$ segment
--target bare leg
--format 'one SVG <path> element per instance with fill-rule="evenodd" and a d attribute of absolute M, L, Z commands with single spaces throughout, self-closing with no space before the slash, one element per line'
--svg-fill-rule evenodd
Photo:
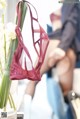
<path fill-rule="evenodd" d="M 50 58 L 49 56 L 52 51 L 54 51 L 54 50 L 58 45 L 60 42 L 59 40 L 50 40 L 46 53 L 44 61 L 40 71 L 41 75 L 43 75 L 45 73 L 56 64 L 57 60 L 54 58 Z M 50 61 L 52 65 L 50 67 L 49 62 Z"/>
<path fill-rule="evenodd" d="M 67 52 L 66 57 L 62 60 L 57 63 L 57 70 L 59 77 L 60 84 L 64 95 L 66 95 L 68 92 L 69 91 L 72 89 L 73 79 L 73 71 L 75 66 L 76 58 L 75 54 L 73 50 L 69 49 Z"/>
<path fill-rule="evenodd" d="M 41 72 L 41 76 L 42 75 L 45 73 L 52 67 L 57 63 L 57 71 L 59 76 L 60 82 L 61 87 L 64 94 L 64 95 L 71 89 L 72 85 L 73 75 L 73 71 L 76 58 L 75 59 L 75 54 L 72 50 L 68 50 L 65 57 L 62 57 L 62 59 L 57 61 L 54 57 L 52 60 L 52 66 L 50 66 L 48 65 L 49 59 L 49 54 L 56 48 L 60 41 L 56 40 L 50 40 L 50 41 L 46 54 L 43 64 L 40 71 Z M 28 94 L 32 95 L 33 98 L 35 92 L 35 88 L 38 82 L 34 81 L 30 81 L 30 82 L 27 87 L 26 92 Z"/>
<path fill-rule="evenodd" d="M 38 81 L 30 81 L 27 86 L 25 92 L 26 94 L 31 95 L 32 99 L 34 97 L 35 89 L 36 91 L 36 86 L 38 83 Z"/>
<path fill-rule="evenodd" d="M 56 48 L 60 41 L 58 40 L 50 40 L 50 42 L 46 52 L 45 58 L 42 66 L 40 71 L 42 76 L 45 72 L 46 74 L 46 70 L 47 72 L 51 67 L 48 66 L 48 62 L 49 58 L 48 58 L 51 51 L 52 51 Z M 33 97 L 35 92 L 36 86 L 38 83 L 38 81 L 30 81 L 27 86 L 26 89 L 25 93 L 31 95 Z M 53 62 L 53 66 L 56 62 L 56 61 L 54 58 Z"/>

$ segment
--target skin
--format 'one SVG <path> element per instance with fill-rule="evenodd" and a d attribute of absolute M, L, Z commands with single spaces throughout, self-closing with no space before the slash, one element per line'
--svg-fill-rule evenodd
<path fill-rule="evenodd" d="M 73 71 L 75 66 L 76 58 L 75 52 L 71 49 L 68 49 L 65 53 L 65 51 L 57 47 L 60 42 L 60 40 L 58 39 L 50 39 L 48 47 L 46 53 L 44 61 L 40 71 L 41 75 L 41 76 L 49 70 L 49 69 L 54 67 L 55 64 L 56 66 L 56 71 L 59 78 L 59 83 L 60 85 L 64 96 L 67 95 L 68 92 L 72 89 L 73 77 Z M 35 92 L 36 86 L 38 83 L 38 81 L 30 81 L 26 89 L 25 93 L 26 93 L 32 96 L 33 97 Z M 59 28 L 61 28 L 62 24 L 61 25 L 61 21 L 60 19 L 52 22 L 52 26 L 54 29 L 55 30 Z M 61 14 L 61 10 L 59 9 L 60 10 L 56 11 L 56 14 L 59 15 Z"/>
<path fill-rule="evenodd" d="M 58 52 L 54 52 L 56 49 L 57 51 L 57 45 L 58 45 L 60 41 L 58 40 L 50 40 L 49 45 L 47 49 L 46 55 L 42 66 L 40 71 L 41 75 L 42 75 L 47 72 L 50 68 L 53 68 L 56 63 L 57 76 L 58 74 L 59 79 L 59 83 L 63 92 L 63 95 L 67 95 L 67 94 L 72 88 L 73 76 L 73 72 L 75 64 L 76 58 L 74 51 L 71 49 L 67 49 L 69 50 L 65 53 L 63 50 L 59 49 L 61 50 L 58 49 Z M 32 96 L 33 97 L 34 95 L 34 91 L 35 93 L 36 86 L 38 83 L 38 81 L 30 81 L 26 89 L 26 93 Z M 60 53 L 63 52 L 63 55 Z"/>

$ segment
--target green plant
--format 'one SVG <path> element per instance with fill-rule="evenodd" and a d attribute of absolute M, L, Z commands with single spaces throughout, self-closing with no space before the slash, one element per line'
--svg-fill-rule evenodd
<path fill-rule="evenodd" d="M 14 102 L 10 93 L 11 80 L 10 79 L 10 66 L 12 59 L 12 57 L 17 46 L 17 42 L 18 42 L 16 37 L 15 30 L 15 25 L 11 24 L 13 23 L 5 24 L 4 20 L 5 16 L 4 18 L 4 13 L 3 11 L 1 15 L 1 19 L 0 26 L 1 24 L 0 31 L 0 43 L 1 41 L 0 46 L 0 108 L 4 108 L 5 110 L 7 103 L 8 99 L 9 100 L 10 106 L 14 108 L 15 110 L 16 108 Z M 27 10 L 24 2 L 21 2 L 20 6 L 21 12 L 22 13 L 21 16 L 21 22 L 20 27 L 22 31 L 22 29 L 25 17 L 26 11 Z M 6 1 L 4 0 L 0 0 L 0 2 L 1 10 L 5 11 L 6 5 Z M 16 18 L 16 22 L 17 24 L 17 20 Z"/>

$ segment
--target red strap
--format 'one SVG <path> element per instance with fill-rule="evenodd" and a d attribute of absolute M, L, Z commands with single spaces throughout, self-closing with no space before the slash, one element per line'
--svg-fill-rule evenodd
<path fill-rule="evenodd" d="M 17 26 L 15 30 L 18 38 L 18 46 L 14 54 L 14 56 L 12 60 L 11 68 L 10 77 L 12 80 L 16 79 L 20 80 L 18 79 L 23 79 L 27 78 L 31 80 L 39 80 L 41 79 L 40 70 L 41 67 L 44 60 L 46 50 L 49 42 L 48 37 L 46 33 L 42 27 L 40 25 L 38 21 L 38 18 L 37 12 L 34 6 L 30 3 L 27 1 L 23 0 L 19 2 L 17 6 L 17 13 L 18 19 Z M 19 5 L 23 2 L 26 2 L 28 7 L 29 7 L 30 14 L 31 20 L 32 37 L 33 39 L 33 45 L 38 57 L 38 62 L 36 67 L 34 69 L 33 64 L 33 63 L 29 52 L 26 46 L 24 45 L 23 40 L 23 39 L 20 28 L 21 16 L 21 10 Z M 27 55 L 30 60 L 32 68 L 31 70 L 28 70 L 27 67 L 28 62 L 25 59 L 24 63 L 25 69 L 22 68 L 20 61 L 21 55 L 23 50 L 25 51 Z M 33 24 L 33 20 L 37 22 L 39 26 L 39 29 L 34 29 Z M 36 13 L 37 18 L 36 16 L 36 18 L 34 18 L 31 10 L 30 5 L 33 7 Z M 40 33 L 40 38 L 36 41 L 35 42 L 34 33 Z M 38 44 L 40 51 L 39 53 L 36 47 L 36 44 Z"/>
<path fill-rule="evenodd" d="M 18 38 L 18 41 L 23 48 L 26 53 L 28 56 L 32 64 L 33 64 L 32 61 L 32 60 L 29 53 L 27 48 L 25 46 L 23 42 L 23 40 L 20 28 L 18 27 L 17 26 L 15 30 Z"/>
<path fill-rule="evenodd" d="M 36 44 L 38 43 L 39 47 L 41 47 L 42 44 L 42 40 L 41 39 L 44 38 L 44 39 L 48 39 L 48 37 L 47 34 L 45 32 L 41 27 L 38 21 L 38 15 L 37 12 L 34 6 L 32 4 L 27 1 L 23 0 L 23 2 L 26 2 L 29 8 L 29 11 L 30 11 L 30 17 L 31 17 L 31 29 L 32 29 L 33 46 L 34 45 L 35 50 L 39 58 L 40 57 L 40 54 L 38 52 L 37 48 L 36 48 Z M 17 7 L 17 14 L 18 14 L 18 27 L 20 25 L 20 16 L 22 16 L 20 15 L 20 11 L 19 11 L 19 4 L 20 4 L 20 2 L 18 3 L 18 7 Z M 33 20 L 35 20 L 38 23 L 40 29 L 38 29 L 36 30 L 33 28 Z M 38 39 L 38 41 L 35 42 L 35 40 L 34 40 L 34 33 L 40 33 L 40 39 Z M 37 17 L 35 18 L 33 17 L 32 12 L 30 7 L 30 4 L 34 9 L 36 13 L 36 15 Z M 44 32 L 46 35 L 43 36 Z M 39 44 L 39 40 L 41 40 Z M 42 48 L 40 52 L 42 52 Z"/>
<path fill-rule="evenodd" d="M 19 6 L 21 2 L 18 2 L 17 7 L 17 26 L 20 27 L 21 19 L 21 8 L 20 10 Z"/>

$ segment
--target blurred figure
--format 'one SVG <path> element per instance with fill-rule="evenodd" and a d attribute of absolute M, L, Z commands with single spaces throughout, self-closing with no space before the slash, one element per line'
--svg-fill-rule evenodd
<path fill-rule="evenodd" d="M 53 33 L 49 34 L 50 41 L 47 50 L 44 62 L 43 63 L 41 70 L 40 69 L 41 75 L 42 75 L 47 72 L 50 68 L 53 68 L 56 64 L 57 75 L 58 73 L 59 79 L 59 83 L 60 85 L 64 96 L 66 96 L 68 92 L 72 89 L 73 77 L 73 71 L 75 66 L 77 53 L 79 54 L 80 50 L 79 44 L 80 46 L 79 37 L 79 5 L 76 3 L 67 4 L 69 3 L 65 4 L 63 4 L 61 11 L 61 15 L 60 17 L 57 13 L 58 17 L 56 18 L 61 17 L 61 20 L 60 27 L 56 29 L 55 30 Z M 29 85 L 27 86 L 26 93 L 29 94 L 33 97 L 35 92 L 36 84 L 39 82 L 34 81 L 30 81 Z"/>
<path fill-rule="evenodd" d="M 48 48 L 46 54 L 45 59 L 42 66 L 41 71 L 40 69 L 41 75 L 42 75 L 55 66 L 56 66 L 56 71 L 58 75 L 59 79 L 60 88 L 59 93 L 57 93 L 55 92 L 57 91 L 58 92 L 57 87 L 57 83 L 54 88 L 54 84 L 57 82 L 54 82 L 53 86 L 53 88 L 51 84 L 51 89 L 52 87 L 55 91 L 52 90 L 54 95 L 54 92 L 55 94 L 52 98 L 52 100 L 49 100 L 54 109 L 56 109 L 55 111 L 58 116 L 59 114 L 59 119 L 62 116 L 64 117 L 65 115 L 61 115 L 63 114 L 59 112 L 61 111 L 56 111 L 60 109 L 61 108 L 56 107 L 57 102 L 56 104 L 54 101 L 55 101 L 57 94 L 62 94 L 61 93 L 61 91 L 63 92 L 63 96 L 66 97 L 66 96 L 71 89 L 72 91 L 73 77 L 73 72 L 76 62 L 77 57 L 80 52 L 80 46 L 79 48 L 80 43 L 79 38 L 80 38 L 79 29 L 79 13 L 80 9 L 78 4 L 76 3 L 67 4 L 69 3 L 65 4 L 63 4 L 62 8 L 58 10 L 57 11 L 50 14 L 50 19 L 52 24 L 53 32 L 48 34 L 50 40 Z M 26 89 L 26 93 L 32 96 L 33 99 L 33 97 L 35 92 L 36 86 L 38 82 L 36 81 L 30 81 Z M 48 90 L 48 94 L 49 98 L 51 96 L 49 92 L 50 90 Z M 49 79 L 48 81 L 48 86 L 49 84 Z M 50 82 L 52 83 L 51 79 Z M 53 106 L 52 103 L 53 101 L 54 103 L 53 102 Z M 62 98 L 62 95 L 61 96 Z M 64 106 L 63 107 L 64 109 Z M 70 113 L 70 110 L 69 111 Z"/>
<path fill-rule="evenodd" d="M 48 28 L 47 29 L 48 31 L 46 32 L 51 34 L 49 34 L 50 36 L 54 33 L 51 32 L 54 31 L 55 33 L 56 29 L 61 28 L 61 10 L 60 9 L 56 11 L 54 12 L 56 13 L 51 13 L 50 15 L 50 19 L 52 26 L 51 25 L 47 25 Z M 30 82 L 27 87 L 26 92 L 28 94 L 32 96 L 33 98 L 35 90 L 36 86 L 36 84 L 39 82 L 37 81 L 30 81 Z M 57 14 L 58 14 L 58 15 L 57 16 Z M 31 88 L 30 89 L 30 87 L 31 87 Z"/>

